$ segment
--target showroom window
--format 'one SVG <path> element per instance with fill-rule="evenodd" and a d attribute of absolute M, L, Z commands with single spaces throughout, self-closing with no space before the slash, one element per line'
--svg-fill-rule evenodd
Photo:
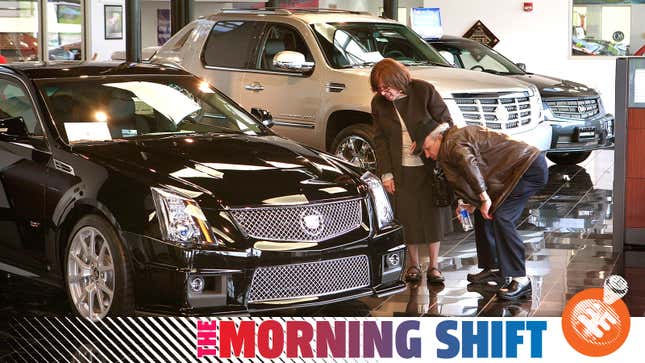
<path fill-rule="evenodd" d="M 573 0 L 572 11 L 571 44 L 571 54 L 575 56 L 622 56 L 635 54 L 639 49 L 645 45 L 645 40 L 641 36 L 645 31 L 645 24 L 642 20 L 645 15 L 645 0 Z"/>
<path fill-rule="evenodd" d="M 261 32 L 265 24 L 264 22 L 244 21 L 222 21 L 215 24 L 212 29 L 206 44 L 203 55 L 204 62 L 206 66 L 222 67 L 229 68 L 248 68 L 252 60 L 252 56 L 257 48 Z"/>
<path fill-rule="evenodd" d="M 0 0 L 0 63 L 9 62 L 24 62 L 46 60 L 58 61 L 63 60 L 80 60 L 85 59 L 83 48 L 83 10 L 84 0 Z M 41 44 L 45 44 L 44 50 Z"/>

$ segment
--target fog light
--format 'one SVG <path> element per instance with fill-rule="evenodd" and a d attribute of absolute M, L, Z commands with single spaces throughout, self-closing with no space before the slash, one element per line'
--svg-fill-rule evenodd
<path fill-rule="evenodd" d="M 205 283 L 203 278 L 199 276 L 191 278 L 190 283 L 189 283 L 191 291 L 195 293 L 200 293 L 204 290 Z"/>
<path fill-rule="evenodd" d="M 388 255 L 386 259 L 388 264 L 388 267 L 395 267 L 399 266 L 400 262 L 400 257 L 398 253 L 393 253 L 389 255 Z"/>

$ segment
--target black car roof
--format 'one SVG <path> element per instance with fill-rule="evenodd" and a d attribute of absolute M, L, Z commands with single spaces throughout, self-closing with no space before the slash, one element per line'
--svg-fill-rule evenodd
<path fill-rule="evenodd" d="M 157 64 L 129 63 L 88 62 L 80 63 L 22 63 L 4 64 L 0 65 L 0 72 L 20 73 L 32 79 L 57 78 L 66 78 L 84 76 L 127 75 L 189 75 L 191 74 L 173 66 L 155 65 Z"/>

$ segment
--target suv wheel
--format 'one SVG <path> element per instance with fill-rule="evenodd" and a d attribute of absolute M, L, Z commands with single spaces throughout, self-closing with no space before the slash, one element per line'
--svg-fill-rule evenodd
<path fill-rule="evenodd" d="M 334 139 L 331 150 L 333 154 L 356 165 L 372 172 L 376 172 L 377 163 L 373 140 L 373 132 L 371 126 L 366 124 L 356 124 L 344 128 Z"/>
<path fill-rule="evenodd" d="M 134 311 L 134 299 L 130 271 L 127 266 L 127 261 L 121 241 L 112 225 L 104 219 L 96 215 L 87 215 L 79 220 L 73 228 L 68 240 L 65 258 L 66 271 L 65 276 L 69 300 L 75 312 L 82 317 L 95 321 L 108 315 L 128 315 Z"/>
<path fill-rule="evenodd" d="M 557 164 L 564 165 L 572 165 L 577 164 L 587 159 L 590 155 L 592 151 L 587 151 L 585 152 L 569 152 L 561 153 L 551 152 L 546 155 L 548 159 Z"/>

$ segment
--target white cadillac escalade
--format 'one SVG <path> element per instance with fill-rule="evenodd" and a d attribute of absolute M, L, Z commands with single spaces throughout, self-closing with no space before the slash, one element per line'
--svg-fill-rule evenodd
<path fill-rule="evenodd" d="M 552 129 L 543 120 L 540 95 L 536 87 L 521 81 L 485 73 L 453 68 L 430 46 L 409 28 L 397 22 L 355 12 L 335 10 L 281 10 L 225 11 L 193 21 L 164 44 L 151 60 L 156 63 L 177 65 L 206 79 L 251 112 L 252 108 L 268 110 L 273 116 L 274 130 L 281 135 L 332 153 L 369 169 L 375 169 L 377 162 L 373 148 L 373 136 L 371 128 L 370 102 L 373 96 L 369 83 L 369 75 L 373 64 L 385 57 L 393 58 L 408 66 L 413 77 L 432 82 L 447 104 L 456 125 L 478 124 L 510 135 L 544 150 L 550 148 Z"/>

